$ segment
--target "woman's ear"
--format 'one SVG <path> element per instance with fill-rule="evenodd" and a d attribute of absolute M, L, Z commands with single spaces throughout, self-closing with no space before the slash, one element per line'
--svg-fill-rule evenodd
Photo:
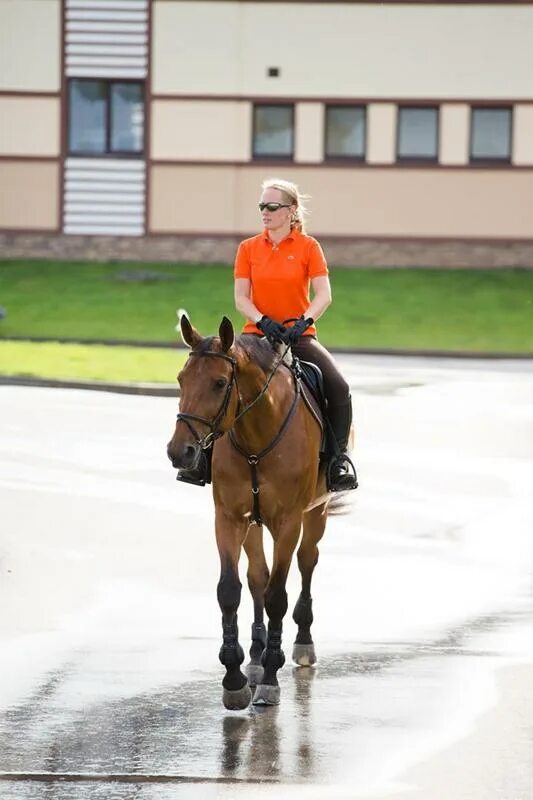
<path fill-rule="evenodd" d="M 233 326 L 230 320 L 224 315 L 219 328 L 219 334 L 223 351 L 226 352 L 230 349 L 234 342 L 235 337 L 234 330 Z"/>
<path fill-rule="evenodd" d="M 202 341 L 202 337 L 190 322 L 187 316 L 183 314 L 180 320 L 180 324 L 181 334 L 184 341 L 190 348 L 194 348 L 196 346 Z"/>

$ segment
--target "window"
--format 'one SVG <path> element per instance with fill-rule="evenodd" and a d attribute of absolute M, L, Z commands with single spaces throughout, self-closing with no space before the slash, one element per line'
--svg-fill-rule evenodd
<path fill-rule="evenodd" d="M 511 142 L 512 108 L 492 108 L 473 108 L 471 112 L 471 129 L 470 160 L 511 161 Z"/>
<path fill-rule="evenodd" d="M 345 158 L 364 159 L 366 147 L 366 108 L 362 106 L 335 106 L 331 105 L 326 107 L 326 121 L 325 154 L 326 158 Z"/>
<path fill-rule="evenodd" d="M 267 157 L 292 158 L 294 146 L 294 109 L 292 105 L 254 105 L 253 141 L 253 158 Z"/>
<path fill-rule="evenodd" d="M 397 156 L 399 160 L 421 160 L 436 161 L 438 156 L 438 108 L 434 107 L 399 107 L 397 143 Z"/>
<path fill-rule="evenodd" d="M 93 155 L 118 154 L 141 154 L 144 146 L 144 85 L 139 82 L 133 82 L 74 79 L 69 81 L 69 102 L 68 147 L 70 154 Z"/>

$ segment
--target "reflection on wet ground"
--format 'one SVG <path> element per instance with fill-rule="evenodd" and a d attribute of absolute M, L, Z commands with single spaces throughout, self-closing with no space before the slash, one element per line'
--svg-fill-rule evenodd
<path fill-rule="evenodd" d="M 92 675 L 86 670 L 86 653 L 78 653 L 66 667 L 49 675 L 45 683 L 22 703 L 5 710 L 0 717 L 0 797 L 4 800 L 78 800 L 165 798 L 170 785 L 179 793 L 187 785 L 187 797 L 196 798 L 195 786 L 205 792 L 197 797 L 220 796 L 225 785 L 306 784 L 324 784 L 351 770 L 344 761 L 349 741 L 353 769 L 358 772 L 358 758 L 364 759 L 364 745 L 359 752 L 357 745 L 380 729 L 408 727 L 414 697 L 421 703 L 440 681 L 439 672 L 447 660 L 484 659 L 501 656 L 498 645 L 500 632 L 527 624 L 533 617 L 531 608 L 506 613 L 480 616 L 432 641 L 373 644 L 372 649 L 361 646 L 357 651 L 323 656 L 317 669 L 286 667 L 282 672 L 282 704 L 275 708 L 253 708 L 237 713 L 224 712 L 220 702 L 220 675 L 200 673 L 198 678 L 161 691 L 145 692 L 132 697 L 102 700 L 86 706 L 82 701 L 85 685 L 97 680 L 104 690 L 118 678 L 114 673 Z M 392 680 L 396 699 L 388 694 Z"/>
<path fill-rule="evenodd" d="M 230 713 L 222 708 L 218 610 L 214 596 L 218 568 L 208 496 L 188 491 L 174 481 L 161 448 L 174 407 L 165 400 L 4 388 L 0 393 L 1 414 L 12 423 L 0 441 L 0 502 L 1 512 L 0 569 L 0 800 L 215 800 L 231 798 L 355 797 L 357 792 L 374 791 L 466 733 L 494 699 L 497 667 L 532 655 L 531 451 L 533 382 L 529 374 L 452 371 L 436 368 L 363 370 L 358 362 L 351 371 L 361 435 L 357 450 L 363 482 L 348 516 L 330 521 L 314 583 L 318 664 L 314 670 L 285 667 L 280 676 L 282 699 L 279 708 Z M 241 632 L 250 622 L 250 603 L 243 595 Z M 293 601 L 300 581 L 297 574 L 288 592 Z M 287 618 L 285 652 L 294 634 Z"/>

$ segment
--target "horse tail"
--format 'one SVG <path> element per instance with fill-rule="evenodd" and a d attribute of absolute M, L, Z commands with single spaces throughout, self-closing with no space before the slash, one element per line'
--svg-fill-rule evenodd
<path fill-rule="evenodd" d="M 352 501 L 352 493 L 347 491 L 345 492 L 338 492 L 332 493 L 327 506 L 327 512 L 328 516 L 338 516 L 347 515 L 351 513 L 353 509 Z"/>

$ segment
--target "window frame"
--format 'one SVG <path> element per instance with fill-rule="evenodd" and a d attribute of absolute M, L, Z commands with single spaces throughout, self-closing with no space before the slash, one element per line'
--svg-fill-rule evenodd
<path fill-rule="evenodd" d="M 514 104 L 490 104 L 479 103 L 470 106 L 469 123 L 469 164 L 474 166 L 483 165 L 509 165 L 513 163 L 513 146 L 514 124 Z M 474 112 L 478 110 L 499 111 L 509 111 L 509 117 L 508 131 L 509 137 L 509 156 L 473 156 L 474 126 Z"/>
<path fill-rule="evenodd" d="M 327 102 L 324 107 L 324 127 L 323 150 L 323 158 L 324 162 L 334 162 L 367 163 L 368 134 L 368 104 L 364 103 L 349 103 Z M 363 155 L 331 154 L 327 153 L 328 120 L 328 113 L 330 109 L 343 109 L 360 110 L 364 112 Z"/>
<path fill-rule="evenodd" d="M 430 104 L 405 103 L 397 105 L 396 118 L 396 136 L 395 149 L 396 163 L 403 164 L 409 164 L 438 165 L 440 161 L 441 118 L 440 107 L 440 103 Z M 435 141 L 435 156 L 426 156 L 422 155 L 416 156 L 412 156 L 400 155 L 400 128 L 401 112 L 405 110 L 432 110 L 436 112 Z"/>
<path fill-rule="evenodd" d="M 146 152 L 147 140 L 146 95 L 146 81 L 135 78 L 119 78 L 79 77 L 71 76 L 67 82 L 66 147 L 67 157 L 93 158 L 144 159 Z M 105 85 L 105 150 L 101 152 L 72 150 L 70 144 L 70 136 L 72 116 L 72 105 L 70 101 L 70 86 L 73 81 L 79 82 L 99 82 Z M 143 142 L 140 150 L 111 150 L 111 128 L 112 124 L 111 103 L 111 87 L 116 84 L 134 84 L 140 86 L 143 103 Z"/>
<path fill-rule="evenodd" d="M 251 147 L 252 161 L 268 161 L 272 162 L 277 160 L 284 162 L 293 162 L 295 155 L 295 142 L 296 138 L 295 123 L 295 104 L 290 102 L 254 102 L 252 109 L 252 145 Z M 290 154 L 266 153 L 257 153 L 255 148 L 256 138 L 256 113 L 258 109 L 271 108 L 281 108 L 290 108 L 290 116 L 292 132 L 291 143 L 291 150 Z"/>

